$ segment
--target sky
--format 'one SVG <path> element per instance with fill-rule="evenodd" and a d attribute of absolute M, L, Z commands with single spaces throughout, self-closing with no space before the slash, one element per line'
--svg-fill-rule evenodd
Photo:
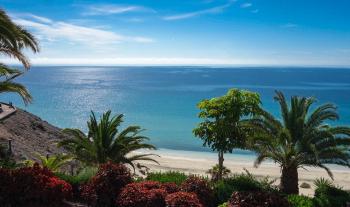
<path fill-rule="evenodd" d="M 83 0 L 0 0 L 0 7 L 6 11 L 16 23 L 21 25 L 33 33 L 39 41 L 41 50 L 39 54 L 26 53 L 30 58 L 33 65 L 252 65 L 335 66 L 350 67 L 350 0 L 344 0 L 161 0 L 105 0 L 101 1 Z M 1 61 L 11 64 L 17 62 L 0 56 Z"/>

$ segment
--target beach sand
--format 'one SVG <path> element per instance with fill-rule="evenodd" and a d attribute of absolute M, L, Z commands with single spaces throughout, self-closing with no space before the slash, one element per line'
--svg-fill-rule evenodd
<path fill-rule="evenodd" d="M 180 171 L 189 174 L 209 175 L 205 173 L 209 168 L 217 163 L 216 154 L 207 152 L 192 152 L 186 151 L 164 150 L 157 150 L 156 153 L 161 157 L 154 157 L 159 163 L 159 165 L 152 163 L 143 163 L 149 167 L 151 172 L 160 171 L 170 171 L 168 170 Z M 267 161 L 263 163 L 257 168 L 254 167 L 254 156 L 228 154 L 225 158 L 224 165 L 231 170 L 232 173 L 243 173 L 245 168 L 256 177 L 262 177 L 269 176 L 272 180 L 276 180 L 274 184 L 279 185 L 280 170 L 279 166 L 271 161 Z M 313 196 L 314 192 L 314 188 L 313 181 L 317 178 L 323 177 L 329 179 L 330 179 L 326 171 L 320 168 L 307 168 L 305 169 L 299 169 L 299 185 L 304 182 L 310 184 L 312 187 L 308 189 L 304 188 L 299 188 L 302 195 Z M 334 176 L 334 183 L 349 191 L 350 188 L 350 169 L 344 167 L 330 166 Z"/>

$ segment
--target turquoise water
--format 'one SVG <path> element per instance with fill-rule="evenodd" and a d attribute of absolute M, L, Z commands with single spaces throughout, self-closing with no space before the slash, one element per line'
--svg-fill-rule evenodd
<path fill-rule="evenodd" d="M 204 151 L 208 149 L 202 147 L 201 141 L 193 137 L 192 130 L 198 122 L 196 104 L 203 99 L 223 95 L 230 88 L 242 88 L 260 93 L 264 107 L 278 116 L 278 105 L 272 99 L 275 90 L 282 90 L 287 96 L 293 95 L 316 96 L 320 103 L 329 102 L 335 103 L 338 107 L 342 118 L 335 124 L 350 124 L 350 69 L 320 68 L 214 68 L 192 67 L 34 67 L 24 76 L 18 80 L 28 87 L 34 98 L 34 103 L 25 108 L 47 121 L 61 128 L 70 127 L 86 130 L 86 125 L 91 109 L 99 114 L 110 109 L 115 113 L 125 113 L 125 123 L 139 125 L 146 129 L 145 134 L 151 138 L 151 142 L 160 148 L 179 150 Z M 23 105 L 18 97 L 7 94 L 0 94 L 0 101 L 11 101 L 23 108 Z"/>

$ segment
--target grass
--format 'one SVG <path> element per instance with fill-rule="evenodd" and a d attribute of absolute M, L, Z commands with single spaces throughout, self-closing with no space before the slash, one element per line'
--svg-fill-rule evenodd
<path fill-rule="evenodd" d="M 164 183 L 169 182 L 173 182 L 179 185 L 189 177 L 184 173 L 176 171 L 168 171 L 166 172 L 153 172 L 148 174 L 146 178 L 146 180 L 158 181 L 159 182 Z"/>

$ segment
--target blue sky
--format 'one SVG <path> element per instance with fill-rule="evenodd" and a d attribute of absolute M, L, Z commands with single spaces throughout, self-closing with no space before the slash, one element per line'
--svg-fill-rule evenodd
<path fill-rule="evenodd" d="M 33 55 L 28 53 L 34 65 L 44 64 L 65 65 L 220 65 L 287 65 L 350 66 L 350 0 L 190 0 L 140 0 L 136 1 L 126 0 L 114 1 L 110 0 L 98 1 L 66 0 L 0 0 L 1 7 L 5 9 L 17 23 L 22 25 L 34 33 L 40 41 L 41 53 Z M 12 60 L 2 60 L 12 64 Z"/>

